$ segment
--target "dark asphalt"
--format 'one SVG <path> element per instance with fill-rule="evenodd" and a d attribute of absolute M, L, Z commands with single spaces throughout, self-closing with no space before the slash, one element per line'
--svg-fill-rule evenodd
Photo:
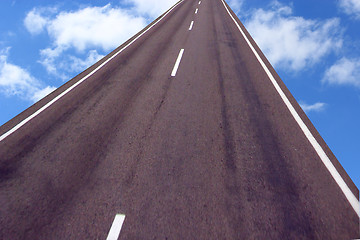
<path fill-rule="evenodd" d="M 105 239 L 116 213 L 127 215 L 119 239 L 360 239 L 359 218 L 292 116 L 222 4 L 221 0 L 189 0 L 184 0 L 163 19 L 121 53 L 90 77 L 14 133 L 0 142 L 0 239 Z M 259 49 L 255 47 L 301 117 L 325 151 L 352 192 L 359 200 L 359 191 L 349 177 Z M 41 107 L 89 72 L 89 69 L 0 128 L 1 135 Z M 185 50 L 176 77 L 169 77 L 181 48 Z M 194 21 L 193 29 L 189 31 L 190 21 Z"/>

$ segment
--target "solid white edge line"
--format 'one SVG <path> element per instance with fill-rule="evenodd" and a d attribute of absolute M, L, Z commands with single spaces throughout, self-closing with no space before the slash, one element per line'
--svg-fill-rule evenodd
<path fill-rule="evenodd" d="M 176 7 L 185 0 L 181 0 L 175 5 L 167 12 L 157 21 L 147 29 L 129 43 L 100 65 L 73 85 L 71 86 L 52 100 L 39 109 L 35 112 L 23 120 L 11 129 L 7 131 L 7 132 L 0 136 L 0 142 L 20 128 L 28 122 L 46 109 L 58 100 L 84 81 L 91 76 L 106 64 L 127 48 L 133 43 L 147 32 L 165 17 Z"/>
<path fill-rule="evenodd" d="M 305 135 L 316 151 L 318 155 L 340 188 L 355 211 L 360 218 L 360 203 L 340 175 L 332 163 L 327 155 L 310 131 L 306 125 L 302 120 L 290 102 L 265 64 L 241 28 L 234 18 L 231 14 L 223 0 L 221 0 L 225 8 L 232 19 L 233 20 L 243 36 L 250 47 L 252 51 L 263 68 L 279 94 Z"/>
<path fill-rule="evenodd" d="M 116 215 L 113 222 L 107 237 L 106 240 L 117 240 L 119 236 L 121 229 L 125 219 L 125 215 L 121 214 L 116 214 Z"/>
<path fill-rule="evenodd" d="M 193 27 L 194 21 L 192 21 L 189 28 L 189 31 L 191 31 Z"/>
<path fill-rule="evenodd" d="M 184 52 L 184 49 L 181 49 L 178 56 L 175 64 L 171 74 L 172 77 L 175 77 L 179 66 Z"/>
<path fill-rule="evenodd" d="M 198 12 L 198 7 L 195 11 L 195 14 L 199 13 Z"/>

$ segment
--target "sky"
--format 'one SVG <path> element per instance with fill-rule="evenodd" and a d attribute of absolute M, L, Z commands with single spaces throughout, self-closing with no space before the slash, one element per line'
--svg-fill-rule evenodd
<path fill-rule="evenodd" d="M 360 189 L 360 48 L 360 0 L 227 0 L 283 80 L 354 182 Z M 75 0 L 63 0 L 59 1 L 49 0 L 0 0 L 0 126 L 8 121 L 43 97 L 81 72 L 131 37 L 173 5 L 178 0 L 99 0 L 95 1 Z"/>

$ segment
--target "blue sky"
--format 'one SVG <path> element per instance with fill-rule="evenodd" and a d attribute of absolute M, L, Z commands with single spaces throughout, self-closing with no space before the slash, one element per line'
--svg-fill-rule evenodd
<path fill-rule="evenodd" d="M 255 39 L 290 90 L 306 112 L 313 123 L 358 187 L 360 187 L 360 126 L 360 50 L 360 0 L 305 0 L 297 1 L 277 0 L 227 0 Z M 178 0 L 131 0 L 113 1 L 99 0 L 90 2 L 82 0 L 62 1 L 38 0 L 34 1 L 16 0 L 1 0 L 0 5 L 0 124 L 3 124 L 44 96 L 67 81 L 115 48 L 149 23 Z"/>

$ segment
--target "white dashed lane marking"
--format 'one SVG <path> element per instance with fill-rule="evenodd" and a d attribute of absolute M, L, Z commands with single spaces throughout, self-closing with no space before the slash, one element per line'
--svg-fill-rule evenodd
<path fill-rule="evenodd" d="M 189 28 L 189 31 L 191 31 L 193 27 L 194 21 L 192 21 Z"/>
<path fill-rule="evenodd" d="M 177 59 L 171 74 L 172 77 L 175 77 L 181 61 L 184 51 L 184 49 L 181 49 L 180 51 Z"/>
<path fill-rule="evenodd" d="M 107 237 L 106 240 L 117 240 L 119 236 L 121 229 L 125 219 L 125 215 L 121 214 L 117 214 L 115 217 L 109 232 Z"/>

